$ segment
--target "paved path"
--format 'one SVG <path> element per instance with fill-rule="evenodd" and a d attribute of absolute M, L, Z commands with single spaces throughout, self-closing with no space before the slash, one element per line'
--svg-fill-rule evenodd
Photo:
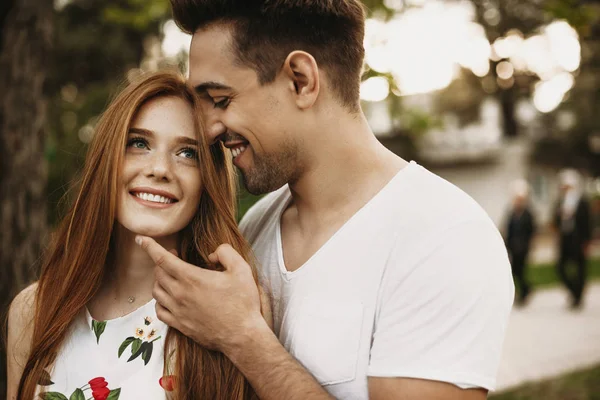
<path fill-rule="evenodd" d="M 513 309 L 510 319 L 498 376 L 497 390 L 500 391 L 523 383 L 552 377 L 600 363 L 600 281 L 587 286 L 583 309 L 574 312 L 567 309 L 568 297 L 566 290 L 559 288 L 540 290 L 533 293 L 526 308 Z"/>

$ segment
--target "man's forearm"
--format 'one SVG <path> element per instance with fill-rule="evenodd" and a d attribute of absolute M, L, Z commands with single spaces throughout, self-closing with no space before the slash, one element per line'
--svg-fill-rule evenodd
<path fill-rule="evenodd" d="M 265 323 L 251 329 L 240 342 L 224 352 L 246 377 L 257 393 L 261 400 L 279 400 L 284 398 L 289 400 L 322 399 L 332 399 L 333 397 L 328 394 L 308 371 L 291 356 L 279 342 L 277 338 Z"/>

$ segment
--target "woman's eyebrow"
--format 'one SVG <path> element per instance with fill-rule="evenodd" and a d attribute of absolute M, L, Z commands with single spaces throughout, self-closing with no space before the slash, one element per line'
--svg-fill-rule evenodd
<path fill-rule="evenodd" d="M 181 136 L 176 139 L 178 143 L 190 145 L 194 146 L 198 146 L 198 140 L 183 136 Z"/>
<path fill-rule="evenodd" d="M 147 136 L 153 136 L 154 134 L 151 130 L 140 128 L 131 127 L 129 130 L 129 133 L 135 133 Z"/>
<path fill-rule="evenodd" d="M 177 143 L 198 146 L 198 141 L 195 139 L 185 136 L 178 136 L 175 140 Z M 154 132 L 150 130 L 142 128 L 135 128 L 133 127 L 129 129 L 129 133 L 134 133 L 139 134 L 145 136 L 154 136 Z"/>

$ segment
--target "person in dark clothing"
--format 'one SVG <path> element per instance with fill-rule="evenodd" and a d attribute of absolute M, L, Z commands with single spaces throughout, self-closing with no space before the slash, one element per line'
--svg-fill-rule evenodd
<path fill-rule="evenodd" d="M 554 214 L 554 223 L 559 235 L 559 256 L 557 266 L 558 275 L 572 295 L 571 308 L 580 308 L 587 275 L 587 251 L 591 237 L 591 230 L 589 204 L 583 195 L 580 185 L 580 179 L 577 172 L 571 169 L 562 171 L 560 175 L 561 195 Z M 575 267 L 572 271 L 568 271 L 572 261 Z"/>
<path fill-rule="evenodd" d="M 512 205 L 507 220 L 507 224 L 505 230 L 505 237 L 506 245 L 511 261 L 513 277 L 518 288 L 518 295 L 516 301 L 516 305 L 524 305 L 528 296 L 531 291 L 531 286 L 527 279 L 526 272 L 527 259 L 530 248 L 531 240 L 535 232 L 535 221 L 528 202 L 529 189 L 526 181 L 517 181 L 514 185 L 514 196 Z"/>

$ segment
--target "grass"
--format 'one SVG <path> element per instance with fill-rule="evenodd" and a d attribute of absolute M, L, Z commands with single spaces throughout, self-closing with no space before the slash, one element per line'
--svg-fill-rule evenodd
<path fill-rule="evenodd" d="M 495 395 L 489 395 L 488 400 L 600 400 L 600 365 L 565 375 L 556 378 L 534 383 L 529 383 L 506 392 Z"/>
<path fill-rule="evenodd" d="M 527 276 L 531 284 L 534 289 L 539 287 L 550 286 L 560 283 L 554 264 L 542 264 L 538 265 L 530 265 L 527 271 Z M 593 259 L 588 261 L 588 280 L 600 279 L 600 259 Z"/>

